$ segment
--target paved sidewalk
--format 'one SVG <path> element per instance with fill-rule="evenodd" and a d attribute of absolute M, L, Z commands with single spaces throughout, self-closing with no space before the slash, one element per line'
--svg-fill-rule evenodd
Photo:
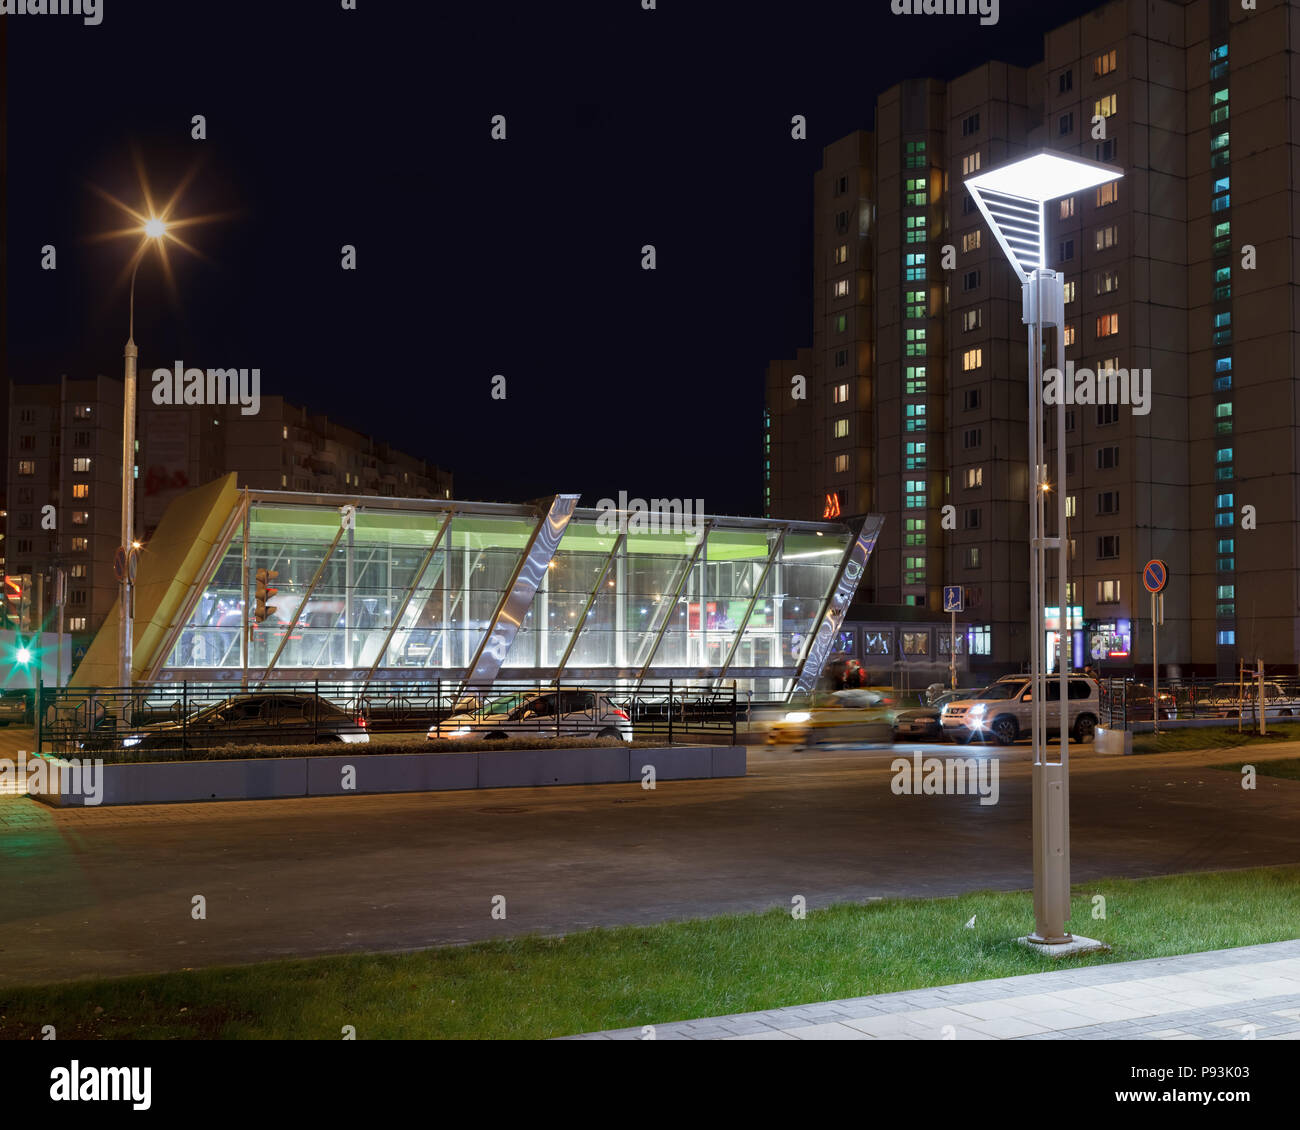
<path fill-rule="evenodd" d="M 1032 1039 L 1110 1040 L 1118 1039 L 1175 1040 L 1300 1039 L 1300 940 L 1188 955 L 1071 969 L 653 1026 L 655 1039 L 817 1040 Z M 577 1035 L 566 1039 L 643 1039 L 647 1034 L 640 1028 Z"/>

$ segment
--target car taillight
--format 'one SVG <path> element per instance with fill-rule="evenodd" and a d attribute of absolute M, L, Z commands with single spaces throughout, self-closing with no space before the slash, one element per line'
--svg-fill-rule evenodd
<path fill-rule="evenodd" d="M 359 714 L 356 719 L 356 724 L 360 727 L 364 728 L 367 724 L 365 717 Z"/>
<path fill-rule="evenodd" d="M 615 716 L 623 720 L 629 720 L 628 714 L 624 711 L 620 709 L 616 709 L 612 712 Z"/>

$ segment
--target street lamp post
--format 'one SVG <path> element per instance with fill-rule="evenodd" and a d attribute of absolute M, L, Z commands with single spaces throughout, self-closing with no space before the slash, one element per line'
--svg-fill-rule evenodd
<path fill-rule="evenodd" d="M 137 254 L 131 275 L 129 293 L 129 335 L 124 351 L 124 389 L 121 514 L 121 547 L 118 560 L 120 589 L 119 600 L 119 685 L 125 688 L 132 686 L 134 556 L 139 547 L 134 535 L 134 462 L 138 349 L 134 341 L 134 295 L 136 276 L 146 248 L 141 248 Z M 145 223 L 143 230 L 147 240 L 159 240 L 167 230 L 163 220 L 152 218 Z"/>
<path fill-rule="evenodd" d="M 1059 399 L 1056 413 L 1057 537 L 1046 536 L 1048 480 L 1043 427 L 1044 385 L 1044 330 L 1055 328 L 1055 366 L 1062 391 L 1064 378 L 1064 276 L 1047 267 L 1045 207 L 1049 202 L 1120 178 L 1121 169 L 1045 150 L 966 178 L 965 184 L 1022 283 L 1022 321 L 1028 328 L 1028 415 L 1031 677 L 1033 840 L 1035 932 L 1020 940 L 1054 956 L 1106 948 L 1096 941 L 1071 935 L 1064 927 L 1070 916 L 1068 745 L 1068 682 L 1070 658 L 1064 635 L 1067 600 L 1068 539 L 1066 535 L 1065 410 Z M 1047 553 L 1057 551 L 1060 636 L 1058 723 L 1060 734 L 1059 758 L 1051 762 L 1047 748 L 1046 607 Z"/>

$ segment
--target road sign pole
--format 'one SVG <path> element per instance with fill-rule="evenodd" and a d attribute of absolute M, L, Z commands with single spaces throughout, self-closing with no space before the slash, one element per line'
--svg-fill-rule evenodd
<path fill-rule="evenodd" d="M 1152 644 L 1153 666 L 1153 712 L 1154 732 L 1159 734 L 1158 655 L 1158 633 L 1156 607 L 1157 603 L 1157 594 L 1151 593 L 1151 602 Z"/>
<path fill-rule="evenodd" d="M 955 627 L 955 618 L 956 614 L 955 610 L 951 615 L 950 642 L 950 689 L 955 690 L 957 686 L 956 667 L 956 655 L 955 640 L 956 636 Z"/>

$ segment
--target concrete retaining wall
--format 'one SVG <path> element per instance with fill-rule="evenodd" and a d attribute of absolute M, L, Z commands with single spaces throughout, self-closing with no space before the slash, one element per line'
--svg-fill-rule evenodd
<path fill-rule="evenodd" d="M 105 805 L 143 804 L 252 799 L 610 783 L 642 781 L 645 766 L 654 766 L 657 781 L 745 776 L 747 767 L 745 747 L 690 746 L 684 747 L 630 749 L 622 747 L 371 755 L 337 755 L 245 760 L 162 762 L 102 765 L 97 803 Z M 53 806 L 87 806 L 96 803 L 95 788 L 64 773 L 43 792 L 30 795 Z"/>
<path fill-rule="evenodd" d="M 1098 725 L 1094 732 L 1094 750 L 1097 754 L 1108 755 L 1120 755 L 1133 754 L 1132 746 L 1133 734 L 1130 730 L 1105 727 Z"/>

